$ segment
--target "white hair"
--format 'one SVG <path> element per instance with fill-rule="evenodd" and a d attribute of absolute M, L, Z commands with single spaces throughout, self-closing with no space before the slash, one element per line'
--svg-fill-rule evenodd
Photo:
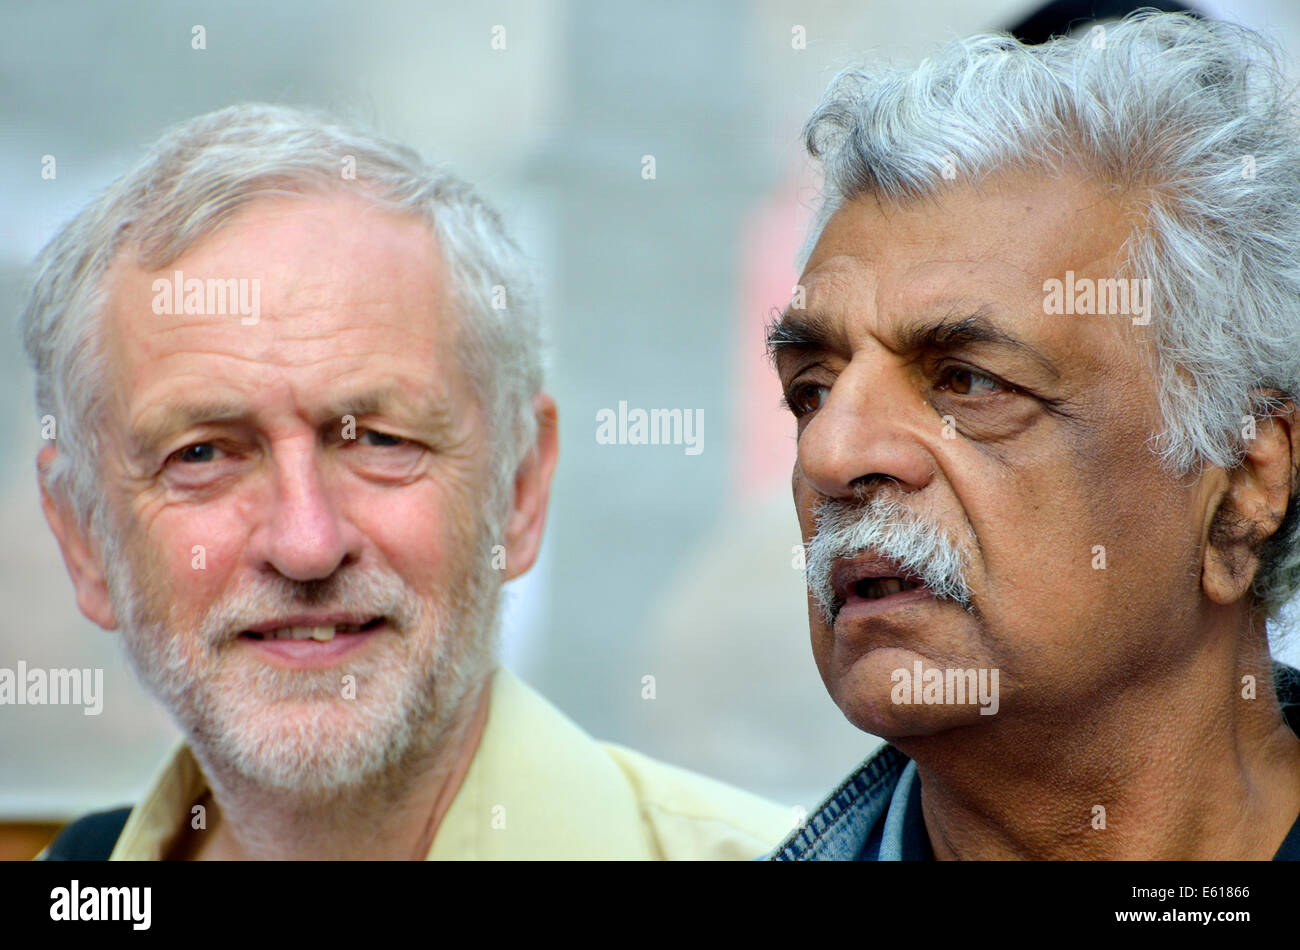
<path fill-rule="evenodd" d="M 35 374 L 38 414 L 56 419 L 58 454 L 47 484 L 63 493 L 80 519 L 109 547 L 116 547 L 115 531 L 108 524 L 97 464 L 102 444 L 99 413 L 107 378 L 100 318 L 105 300 L 104 277 L 120 254 L 129 253 L 150 270 L 164 268 L 254 199 L 290 194 L 312 195 L 346 187 L 388 209 L 423 217 L 433 230 L 450 273 L 461 324 L 461 356 L 478 391 L 496 454 L 490 508 L 502 515 L 511 476 L 536 436 L 532 397 L 542 386 L 541 346 L 532 276 L 517 245 L 505 230 L 498 214 L 466 183 L 443 169 L 431 167 L 413 150 L 315 111 L 263 104 L 241 104 L 197 117 L 167 131 L 144 157 L 58 232 L 37 257 L 35 283 L 22 318 L 24 343 Z"/>
<path fill-rule="evenodd" d="M 1246 417 L 1267 415 L 1300 398 L 1300 138 L 1279 50 L 1273 42 L 1243 27 L 1176 14 L 1145 12 L 1082 34 L 1031 47 L 1002 34 L 976 36 L 953 43 L 914 69 L 869 66 L 845 70 L 836 77 L 804 130 L 808 152 L 825 166 L 823 197 L 800 262 L 801 270 L 827 221 L 844 202 L 864 194 L 900 203 L 939 195 L 946 189 L 1010 170 L 1087 177 L 1123 192 L 1143 220 L 1122 248 L 1124 275 L 1151 279 L 1151 321 L 1158 362 L 1159 403 L 1164 427 L 1149 443 L 1168 471 L 1181 476 L 1208 464 L 1231 469 L 1242 463 Z M 1281 529 L 1264 545 L 1253 587 L 1254 602 L 1269 617 L 1300 588 L 1300 520 L 1294 493 Z"/>

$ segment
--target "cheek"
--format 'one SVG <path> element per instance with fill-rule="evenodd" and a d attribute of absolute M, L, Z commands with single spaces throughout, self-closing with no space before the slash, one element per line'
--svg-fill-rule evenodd
<path fill-rule="evenodd" d="M 1173 616 L 1185 587 L 1190 543 L 1183 492 L 1149 460 L 1143 458 L 1145 433 L 1110 429 L 1105 438 L 1081 439 L 1051 458 L 1001 472 L 999 498 L 983 498 L 978 507 L 988 515 L 975 529 L 980 538 L 988 597 L 982 608 L 992 630 L 1002 630 L 1008 650 L 1054 647 L 1075 651 L 1082 644 L 1110 643 L 1125 653 L 1137 648 L 1132 632 Z"/>
<path fill-rule="evenodd" d="M 825 624 L 820 610 L 811 593 L 807 592 L 807 599 L 810 639 L 814 660 L 824 682 L 829 688 L 832 682 L 827 678 L 834 645 L 832 632 Z M 801 476 L 796 465 L 792 478 L 792 492 L 803 544 L 807 545 L 815 534 L 815 520 L 812 513 L 812 506 L 816 499 L 816 495 Z"/>
<path fill-rule="evenodd" d="M 1114 534 L 1074 493 L 1076 487 L 1064 480 L 1055 486 L 1054 497 L 1025 493 L 1015 503 L 1005 499 L 994 521 L 982 529 L 976 525 L 983 551 L 985 596 L 979 604 L 989 635 L 1002 640 L 1004 648 L 1017 655 L 1046 645 L 1071 643 L 1108 608 L 1108 590 L 1113 579 L 1101 566 L 1116 547 Z"/>
<path fill-rule="evenodd" d="M 197 676 L 211 671 L 217 649 L 197 634 L 213 607 L 224 604 L 243 574 L 250 519 L 225 504 L 200 507 L 176 507 L 163 509 L 149 526 L 149 533 L 135 544 L 137 592 L 143 601 L 143 632 L 152 628 L 150 641 L 132 646 L 137 655 L 145 652 L 156 659 L 173 656 L 181 659 L 190 675 Z"/>
<path fill-rule="evenodd" d="M 415 588 L 442 587 L 454 573 L 465 570 L 460 560 L 467 555 L 473 528 L 473 509 L 461 501 L 457 495 L 438 485 L 428 484 L 418 491 L 382 492 L 360 500 L 352 515 L 356 526 L 379 551 L 391 569 Z"/>
<path fill-rule="evenodd" d="M 800 527 L 802 539 L 805 544 L 811 541 L 816 531 L 815 518 L 813 514 L 813 507 L 817 499 L 816 493 L 809 487 L 806 481 L 801 477 L 796 469 L 792 482 L 794 505 Z"/>
<path fill-rule="evenodd" d="M 1130 424 L 1116 427 L 1079 445 L 1069 461 L 1074 478 L 1070 486 L 1071 520 L 1079 537 L 1072 574 L 1083 573 L 1110 597 L 1131 597 L 1145 592 L 1166 597 L 1171 593 L 1170 580 L 1185 571 L 1195 544 L 1196 525 L 1190 515 L 1188 490 L 1159 468 L 1158 460 L 1145 444 L 1150 428 Z"/>
<path fill-rule="evenodd" d="M 147 612 L 147 620 L 158 623 L 171 615 L 197 621 L 219 597 L 239 565 L 249 522 L 240 512 L 218 507 L 194 508 L 163 508 L 153 514 L 145 531 L 135 531 L 125 541 L 124 555 L 131 561 L 131 578 Z"/>
<path fill-rule="evenodd" d="M 834 669 L 834 640 L 833 635 L 819 618 L 819 612 L 810 605 L 810 630 L 812 651 L 815 665 L 822 680 L 832 698 L 838 703 L 839 682 L 843 670 Z"/>
<path fill-rule="evenodd" d="M 179 510 L 157 520 L 151 535 L 150 552 L 162 551 L 162 556 L 157 568 L 165 577 L 176 603 L 194 602 L 209 603 L 216 591 L 222 588 L 238 564 L 244 546 L 249 522 L 239 511 L 216 507 L 207 509 Z"/>

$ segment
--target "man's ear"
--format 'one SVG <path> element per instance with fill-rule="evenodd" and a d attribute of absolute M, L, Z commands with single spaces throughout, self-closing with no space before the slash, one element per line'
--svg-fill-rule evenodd
<path fill-rule="evenodd" d="M 1203 587 L 1210 599 L 1218 604 L 1229 605 L 1245 596 L 1260 567 L 1261 550 L 1266 541 L 1276 534 L 1284 519 L 1300 478 L 1300 422 L 1295 404 L 1289 401 L 1280 409 L 1256 421 L 1254 437 L 1245 439 L 1245 456 L 1240 465 L 1224 474 L 1227 482 L 1210 523 L 1202 573 Z"/>
<path fill-rule="evenodd" d="M 79 609 L 89 619 L 107 631 L 116 629 L 118 624 L 111 605 L 100 548 L 74 514 L 66 499 L 51 491 L 47 476 L 58 452 L 54 446 L 45 446 L 38 454 L 37 462 L 39 487 L 42 507 L 47 521 L 58 543 L 66 568 L 73 584 Z"/>
<path fill-rule="evenodd" d="M 524 458 L 515 474 L 511 504 L 506 522 L 504 542 L 506 549 L 505 580 L 511 580 L 527 572 L 535 562 L 540 548 L 549 500 L 552 479 L 558 457 L 558 436 L 557 409 L 554 399 L 546 393 L 537 393 L 533 399 L 533 409 L 537 423 L 536 441 Z"/>

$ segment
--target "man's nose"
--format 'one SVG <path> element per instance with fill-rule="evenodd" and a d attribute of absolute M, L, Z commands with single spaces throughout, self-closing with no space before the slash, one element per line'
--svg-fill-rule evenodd
<path fill-rule="evenodd" d="M 935 462 L 926 444 L 941 435 L 943 421 L 926 402 L 905 369 L 881 361 L 855 358 L 839 376 L 799 438 L 797 449 L 798 469 L 807 485 L 825 498 L 848 498 L 880 481 L 892 480 L 902 492 L 916 491 L 926 486 L 934 476 Z"/>
<path fill-rule="evenodd" d="M 318 450 L 313 443 L 303 440 L 296 444 L 278 447 L 273 453 L 271 511 L 263 526 L 260 555 L 263 561 L 287 578 L 303 582 L 327 578 L 347 561 L 359 553 L 359 533 L 341 513 L 337 491 L 322 475 Z"/>

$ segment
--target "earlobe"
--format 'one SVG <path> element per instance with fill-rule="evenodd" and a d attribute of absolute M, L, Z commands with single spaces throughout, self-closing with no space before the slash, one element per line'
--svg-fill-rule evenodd
<path fill-rule="evenodd" d="M 551 483 L 558 457 L 558 412 L 553 398 L 544 392 L 533 397 L 533 410 L 537 425 L 536 440 L 517 470 L 513 486 L 513 498 L 505 529 L 507 554 L 505 574 L 508 581 L 527 572 L 535 562 L 540 548 L 549 501 Z"/>
<path fill-rule="evenodd" d="M 37 459 L 38 479 L 42 510 L 58 544 L 66 569 L 73 584 L 78 606 L 85 616 L 105 630 L 115 630 L 118 625 L 111 603 L 100 549 L 72 511 L 67 501 L 50 488 L 48 474 L 57 453 L 54 446 L 46 446 L 40 452 Z"/>
<path fill-rule="evenodd" d="M 1260 567 L 1261 549 L 1280 528 L 1295 494 L 1300 470 L 1300 428 L 1296 424 L 1296 406 L 1288 402 L 1283 409 L 1259 420 L 1254 437 L 1247 440 L 1245 456 L 1237 467 L 1223 474 L 1227 483 L 1221 491 L 1208 528 L 1202 575 L 1203 588 L 1210 599 L 1219 605 L 1230 605 L 1245 597 Z"/>

